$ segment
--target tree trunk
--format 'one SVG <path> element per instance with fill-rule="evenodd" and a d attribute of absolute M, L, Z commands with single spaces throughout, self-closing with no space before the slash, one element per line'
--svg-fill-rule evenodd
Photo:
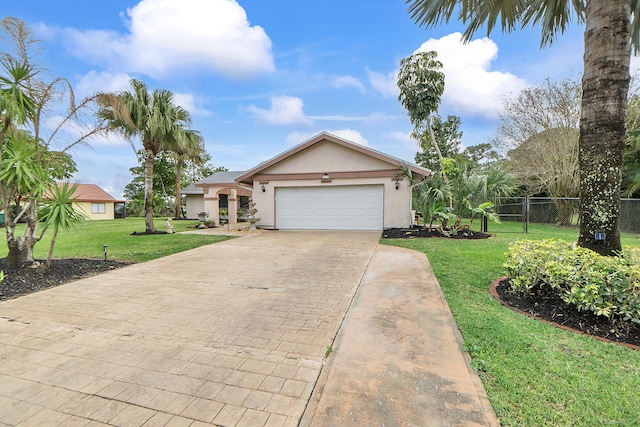
<path fill-rule="evenodd" d="M 25 234 L 22 236 L 15 237 L 15 219 L 11 218 L 10 209 L 10 204 L 7 202 L 4 203 L 5 213 L 5 222 L 8 253 L 5 259 L 6 266 L 17 266 L 26 263 L 32 263 L 34 260 L 33 253 L 33 249 L 38 240 L 36 236 L 37 218 L 37 208 L 35 202 L 31 201 L 25 206 L 26 210 L 27 221 Z"/>
<path fill-rule="evenodd" d="M 57 240 L 58 228 L 56 227 L 53 234 L 48 253 L 47 257 L 46 264 L 48 270 L 51 266 L 52 257 L 56 241 Z"/>
<path fill-rule="evenodd" d="M 179 220 L 182 216 L 182 211 L 181 188 L 181 176 L 183 164 L 183 159 L 179 158 L 176 165 L 176 173 L 175 196 L 176 200 L 175 213 L 175 218 Z"/>
<path fill-rule="evenodd" d="M 578 242 L 580 246 L 591 249 L 603 255 L 612 255 L 621 250 L 619 223 L 621 179 L 625 141 L 625 125 L 629 82 L 630 46 L 630 8 L 628 0 L 609 0 L 605 1 L 586 1 L 586 26 L 584 40 L 585 44 L 582 105 L 579 146 L 580 188 L 580 232 Z M 602 230 L 606 237 L 604 241 L 595 241 L 596 230 Z"/>
<path fill-rule="evenodd" d="M 144 204 L 145 210 L 145 219 L 146 233 L 155 233 L 156 231 L 153 219 L 153 176 L 154 154 L 151 150 L 147 150 L 147 154 L 145 160 L 145 200 Z"/>

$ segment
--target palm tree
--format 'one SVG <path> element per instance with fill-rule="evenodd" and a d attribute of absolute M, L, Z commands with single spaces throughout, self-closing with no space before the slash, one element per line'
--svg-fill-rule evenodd
<path fill-rule="evenodd" d="M 49 226 L 53 227 L 53 234 L 48 253 L 46 264 L 46 269 L 50 268 L 54 247 L 56 243 L 58 233 L 60 229 L 67 230 L 71 229 L 74 225 L 85 219 L 85 215 L 75 210 L 72 204 L 73 200 L 73 196 L 77 189 L 78 184 L 70 185 L 69 182 L 65 182 L 60 186 L 53 184 L 50 189 L 51 193 L 51 198 L 44 203 L 44 207 L 40 213 L 45 224 L 41 232 L 40 239 Z"/>
<path fill-rule="evenodd" d="M 175 218 L 179 219 L 182 215 L 181 190 L 182 175 L 185 162 L 189 160 L 197 160 L 205 153 L 204 144 L 204 140 L 199 132 L 190 129 L 186 129 L 181 136 L 175 140 L 175 144 L 167 148 L 175 154 L 176 166 L 175 199 L 176 197 Z"/>
<path fill-rule="evenodd" d="M 580 191 L 580 230 L 578 244 L 604 255 L 613 255 L 621 250 L 619 223 L 621 180 L 625 139 L 625 118 L 629 80 L 630 46 L 637 50 L 640 46 L 640 1 L 636 0 L 560 0 L 407 0 L 410 15 L 419 25 L 431 27 L 450 20 L 454 15 L 467 26 L 464 37 L 467 42 L 482 25 L 486 25 L 488 35 L 498 22 L 503 32 L 511 32 L 520 26 L 537 25 L 541 27 L 541 45 L 551 44 L 558 34 L 566 30 L 573 16 L 585 24 L 584 42 L 585 46 L 579 145 Z M 603 230 L 606 236 L 605 241 L 595 241 L 596 230 Z"/>
<path fill-rule="evenodd" d="M 107 93 L 99 95 L 97 100 L 100 107 L 97 116 L 108 123 L 111 129 L 120 132 L 131 141 L 135 137 L 139 137 L 146 152 L 145 165 L 145 224 L 147 234 L 156 232 L 153 220 L 153 172 L 154 158 L 160 152 L 178 144 L 184 137 L 185 130 L 191 123 L 190 115 L 185 109 L 174 104 L 173 95 L 169 90 L 155 90 L 151 95 L 144 83 L 133 78 L 130 82 L 133 90 L 114 94 Z"/>

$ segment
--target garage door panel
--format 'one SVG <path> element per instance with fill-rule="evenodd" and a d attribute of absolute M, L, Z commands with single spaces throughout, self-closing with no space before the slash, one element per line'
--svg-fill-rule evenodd
<path fill-rule="evenodd" d="M 383 185 L 362 185 L 358 186 L 293 187 L 281 187 L 277 189 L 276 198 L 276 227 L 283 229 L 341 229 L 374 230 L 382 229 L 383 207 Z"/>

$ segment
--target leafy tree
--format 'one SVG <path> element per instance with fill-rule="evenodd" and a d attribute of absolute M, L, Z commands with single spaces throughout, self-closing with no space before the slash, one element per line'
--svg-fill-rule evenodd
<path fill-rule="evenodd" d="M 36 236 L 38 224 L 38 213 L 37 206 L 48 182 L 70 176 L 75 170 L 75 164 L 67 153 L 70 148 L 85 143 L 87 137 L 102 131 L 100 127 L 88 127 L 89 131 L 77 137 L 65 131 L 66 125 L 75 124 L 76 129 L 85 127 L 86 122 L 82 113 L 92 105 L 93 98 L 89 97 L 76 104 L 70 85 L 62 77 L 47 81 L 41 78 L 42 70 L 35 64 L 33 55 L 37 50 L 37 42 L 23 22 L 15 18 L 8 17 L 2 20 L 0 28 L 8 38 L 6 51 L 0 51 L 0 176 L 0 197 L 5 214 L 6 234 L 9 253 L 5 260 L 7 265 L 18 265 L 33 261 L 33 247 L 41 239 Z M 46 136 L 42 131 L 41 123 L 53 114 L 60 114 L 59 101 L 66 97 L 70 103 L 56 125 Z M 24 236 L 15 236 L 15 224 L 20 220 L 27 221 Z M 57 152 L 50 147 L 53 142 L 58 143 L 65 139 L 67 144 Z M 12 204 L 20 207 L 14 211 Z"/>
<path fill-rule="evenodd" d="M 442 63 L 436 60 L 437 55 L 435 51 L 416 53 L 400 61 L 400 70 L 397 84 L 400 90 L 398 99 L 406 109 L 414 129 L 411 136 L 419 142 L 425 152 L 424 142 L 427 134 L 440 161 L 444 157 L 433 130 L 431 123 L 432 114 L 437 112 L 444 89 L 444 74 L 440 71 L 443 67 Z"/>
<path fill-rule="evenodd" d="M 483 143 L 467 147 L 461 152 L 461 157 L 467 161 L 469 169 L 474 170 L 479 169 L 490 168 L 494 166 L 499 162 L 504 160 L 493 148 L 490 143 Z"/>
<path fill-rule="evenodd" d="M 187 135 L 186 131 L 191 122 L 190 114 L 182 107 L 175 105 L 173 95 L 170 91 L 157 89 L 153 93 L 149 93 L 146 84 L 136 79 L 132 79 L 130 83 L 132 87 L 132 92 L 125 91 L 117 94 L 109 93 L 103 93 L 98 96 L 98 102 L 100 106 L 97 116 L 109 125 L 111 130 L 118 131 L 130 140 L 133 146 L 133 138 L 139 138 L 146 152 L 145 163 L 145 224 L 147 233 L 152 233 L 156 231 L 153 221 L 153 176 L 154 160 L 157 154 L 182 144 Z"/>
<path fill-rule="evenodd" d="M 160 152 L 154 160 L 153 181 L 153 205 L 154 215 L 172 215 L 167 206 L 171 206 L 171 210 L 175 211 L 176 199 L 171 190 L 176 184 L 177 164 L 179 160 L 174 152 Z M 182 159 L 183 166 L 180 173 L 182 182 L 186 185 L 196 182 L 218 171 L 226 171 L 227 169 L 223 167 L 214 168 L 210 163 L 210 154 L 204 153 L 194 159 Z M 144 192 L 145 186 L 144 182 L 145 172 L 144 166 L 138 166 L 129 169 L 134 179 L 125 187 L 124 196 L 131 201 L 128 205 L 128 210 L 133 216 L 144 212 Z M 140 164 L 144 164 L 145 150 L 139 150 L 137 153 Z"/>
<path fill-rule="evenodd" d="M 459 117 L 449 115 L 444 122 L 437 114 L 434 113 L 431 126 L 436 143 L 440 150 L 440 154 L 443 158 L 457 156 L 460 151 L 462 133 L 459 129 L 461 122 Z M 441 169 L 441 159 L 433 147 L 434 147 L 430 140 L 430 136 L 422 134 L 419 143 L 422 151 L 417 153 L 415 157 L 416 163 L 430 170 L 435 171 Z"/>
<path fill-rule="evenodd" d="M 640 2 L 624 0 L 590 1 L 585 0 L 561 1 L 553 0 L 489 1 L 467 0 L 408 0 L 409 12 L 414 20 L 421 26 L 433 26 L 451 20 L 454 16 L 468 26 L 463 37 L 468 41 L 479 28 L 486 24 L 488 35 L 499 22 L 503 32 L 510 32 L 521 26 L 536 25 L 541 27 L 541 45 L 551 44 L 559 33 L 565 32 L 573 16 L 585 24 L 584 43 L 585 48 L 583 72 L 579 148 L 580 190 L 580 228 L 578 244 L 604 255 L 614 255 L 621 251 L 619 223 L 621 180 L 625 142 L 625 118 L 630 77 L 629 72 L 631 45 L 637 50 L 640 45 Z M 604 242 L 595 240 L 595 230 L 604 230 L 606 237 Z"/>
<path fill-rule="evenodd" d="M 623 184 L 623 194 L 628 197 L 636 197 L 640 196 L 640 94 L 637 93 L 638 88 L 636 87 L 631 92 L 628 103 L 627 118 L 627 132 L 625 156 L 624 161 Z"/>
<path fill-rule="evenodd" d="M 557 82 L 547 79 L 542 85 L 523 90 L 516 99 L 505 102 L 496 134 L 492 140 L 495 146 L 510 150 L 506 154 L 510 161 L 511 169 L 521 180 L 530 194 L 545 193 L 555 198 L 554 202 L 559 212 L 559 225 L 569 226 L 574 213 L 573 205 L 562 198 L 579 196 L 579 160 L 578 153 L 581 87 L 579 81 L 572 79 L 565 79 Z"/>
<path fill-rule="evenodd" d="M 175 218 L 180 219 L 183 213 L 181 192 L 183 173 L 186 161 L 198 162 L 202 163 L 207 155 L 204 145 L 204 140 L 199 132 L 188 130 L 185 133 L 185 137 L 178 141 L 179 143 L 170 149 L 173 153 L 176 165 L 175 180 Z"/>
<path fill-rule="evenodd" d="M 78 183 L 70 186 L 68 182 L 64 182 L 61 186 L 55 185 L 50 186 L 50 192 L 49 199 L 45 201 L 44 206 L 40 213 L 45 225 L 42 231 L 41 237 L 49 227 L 53 227 L 53 235 L 51 240 L 46 262 L 46 267 L 50 269 L 53 252 L 57 238 L 58 233 L 60 229 L 68 230 L 85 218 L 83 214 L 75 210 L 72 204 L 73 200 L 73 196 L 77 189 Z"/>

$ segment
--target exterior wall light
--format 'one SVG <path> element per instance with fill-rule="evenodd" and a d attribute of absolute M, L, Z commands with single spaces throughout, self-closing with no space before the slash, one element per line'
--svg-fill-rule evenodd
<path fill-rule="evenodd" d="M 398 190 L 399 188 L 399 181 L 400 180 L 396 179 L 395 184 L 395 189 Z"/>
<path fill-rule="evenodd" d="M 261 188 L 262 192 L 266 192 L 266 189 L 264 184 L 261 184 Z"/>
<path fill-rule="evenodd" d="M 324 180 L 328 180 L 330 177 L 328 173 L 324 173 L 322 176 L 323 181 Z"/>

